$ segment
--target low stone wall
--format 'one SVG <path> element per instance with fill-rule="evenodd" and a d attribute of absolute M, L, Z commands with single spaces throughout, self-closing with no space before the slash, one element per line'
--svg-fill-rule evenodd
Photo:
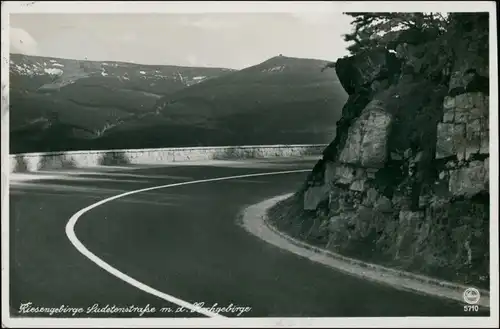
<path fill-rule="evenodd" d="M 307 156 L 321 154 L 327 144 L 308 144 L 306 145 L 273 145 L 198 147 L 174 148 L 146 149 L 120 150 L 78 151 L 39 153 L 31 153 L 10 155 L 10 172 L 32 172 L 40 170 L 47 170 L 71 168 L 80 168 L 102 166 L 111 166 L 132 164 L 137 165 L 156 165 L 166 163 L 189 161 L 218 160 L 227 160 L 240 159 Z"/>

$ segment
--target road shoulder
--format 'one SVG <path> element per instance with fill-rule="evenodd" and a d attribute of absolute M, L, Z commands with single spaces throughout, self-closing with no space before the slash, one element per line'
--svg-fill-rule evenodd
<path fill-rule="evenodd" d="M 449 299 L 464 303 L 463 293 L 469 287 L 420 275 L 393 269 L 369 263 L 343 256 L 298 240 L 276 229 L 267 219 L 267 210 L 278 202 L 287 198 L 293 194 L 289 193 L 268 199 L 245 208 L 240 215 L 240 223 L 243 228 L 250 233 L 271 244 L 310 260 L 340 271 L 382 284 L 389 285 L 397 289 L 411 291 L 432 296 Z M 488 291 L 480 290 L 481 296 L 477 306 L 489 308 L 490 298 Z"/>

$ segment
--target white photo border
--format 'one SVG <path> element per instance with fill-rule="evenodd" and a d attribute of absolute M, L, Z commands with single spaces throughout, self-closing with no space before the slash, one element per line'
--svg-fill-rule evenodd
<path fill-rule="evenodd" d="M 351 327 L 383 327 L 387 328 L 408 327 L 497 327 L 499 322 L 498 304 L 498 221 L 493 219 L 498 217 L 498 118 L 498 81 L 496 5 L 494 1 L 342 1 L 335 2 L 317 1 L 185 1 L 126 1 L 2 1 L 1 51 L 2 55 L 1 68 L 2 97 L 1 112 L 1 192 L 2 223 L 1 227 L 2 249 L 2 326 L 9 327 L 162 327 L 170 326 L 179 327 Z M 491 281 L 490 294 L 491 313 L 489 317 L 416 317 L 314 318 L 205 318 L 180 319 L 160 318 L 95 319 L 23 318 L 11 317 L 9 310 L 9 170 L 9 49 L 9 14 L 15 13 L 178 13 L 295 12 L 323 12 L 336 12 L 489 12 L 490 68 L 490 216 L 490 274 Z"/>

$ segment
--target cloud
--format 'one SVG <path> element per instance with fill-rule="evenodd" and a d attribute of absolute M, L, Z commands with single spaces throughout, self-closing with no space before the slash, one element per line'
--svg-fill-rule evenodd
<path fill-rule="evenodd" d="M 10 51 L 14 53 L 19 53 L 27 55 L 38 55 L 39 53 L 38 44 L 34 38 L 26 31 L 24 29 L 11 27 L 10 30 Z"/>

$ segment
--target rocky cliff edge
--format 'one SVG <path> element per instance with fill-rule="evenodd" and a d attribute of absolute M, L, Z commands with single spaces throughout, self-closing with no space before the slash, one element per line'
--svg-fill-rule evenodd
<path fill-rule="evenodd" d="M 337 125 L 337 136 L 324 151 L 322 158 L 312 170 L 302 189 L 270 210 L 270 217 L 277 227 L 303 239 L 341 254 L 462 283 L 489 288 L 489 121 L 488 14 L 456 14 L 451 21 L 449 31 L 437 37 L 428 33 L 410 39 L 407 33 L 401 33 L 389 47 L 380 48 L 337 60 L 335 69 L 342 85 L 349 95 Z"/>

